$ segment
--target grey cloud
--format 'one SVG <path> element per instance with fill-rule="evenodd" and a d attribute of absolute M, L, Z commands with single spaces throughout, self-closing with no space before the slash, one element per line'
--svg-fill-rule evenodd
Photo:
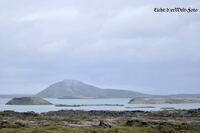
<path fill-rule="evenodd" d="M 43 89 L 51 83 L 68 78 L 80 80 L 107 88 L 129 89 L 149 93 L 161 94 L 170 93 L 192 93 L 200 93 L 198 88 L 200 87 L 199 80 L 200 62 L 199 46 L 200 18 L 199 13 L 187 14 L 176 13 L 166 14 L 154 13 L 152 8 L 162 6 L 173 7 L 179 5 L 179 2 L 152 1 L 150 2 L 142 1 L 138 2 L 129 0 L 122 1 L 122 0 L 113 1 L 99 0 L 93 1 L 87 0 L 83 2 L 82 0 L 68 1 L 60 0 L 56 2 L 52 0 L 37 1 L 23 1 L 10 3 L 6 1 L 0 0 L 0 78 L 0 89 L 2 93 L 14 93 L 21 92 L 28 93 L 30 92 L 35 93 Z M 200 3 L 195 0 L 190 2 L 181 2 L 181 6 L 198 6 Z"/>

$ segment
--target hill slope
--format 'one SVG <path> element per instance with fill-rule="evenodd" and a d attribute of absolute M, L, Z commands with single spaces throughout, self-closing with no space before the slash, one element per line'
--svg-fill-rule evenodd
<path fill-rule="evenodd" d="M 144 96 L 146 95 L 144 94 L 132 91 L 122 90 L 107 89 L 103 89 L 87 84 L 84 83 L 76 80 L 64 80 L 51 85 L 49 87 L 42 91 L 37 94 L 36 95 L 36 96 L 48 98 L 128 98 Z"/>

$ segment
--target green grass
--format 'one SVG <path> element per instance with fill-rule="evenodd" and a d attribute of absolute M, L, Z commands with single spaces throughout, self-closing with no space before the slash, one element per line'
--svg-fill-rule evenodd
<path fill-rule="evenodd" d="M 37 127 L 23 128 L 19 129 L 15 128 L 8 128 L 0 129 L 0 133 L 193 133 L 188 129 L 183 129 L 179 130 L 172 127 L 164 126 L 151 126 L 145 127 L 131 126 L 133 127 L 125 126 L 121 126 L 109 128 L 88 127 L 78 127 L 74 128 L 70 127 L 66 127 L 57 125 L 49 125 L 51 126 Z"/>

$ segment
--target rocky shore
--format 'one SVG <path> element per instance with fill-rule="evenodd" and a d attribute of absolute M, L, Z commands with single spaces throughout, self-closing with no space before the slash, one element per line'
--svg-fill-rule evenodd
<path fill-rule="evenodd" d="M 148 133 L 183 133 L 198 133 L 200 129 L 200 109 L 194 109 L 192 110 L 169 110 L 148 112 L 142 111 L 91 111 L 71 110 L 67 110 L 53 111 L 44 113 L 26 112 L 21 113 L 12 111 L 4 111 L 0 112 L 0 133 L 7 133 L 16 132 L 36 133 L 60 133 L 68 131 L 69 132 L 81 132 L 79 133 L 85 132 L 91 133 L 106 132 L 121 133 L 125 132 Z"/>

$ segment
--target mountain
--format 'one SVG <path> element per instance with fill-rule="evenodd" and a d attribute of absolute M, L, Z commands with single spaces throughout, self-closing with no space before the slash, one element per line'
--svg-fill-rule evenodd
<path fill-rule="evenodd" d="M 6 105 L 51 105 L 51 103 L 39 97 L 21 97 L 19 98 L 14 98 L 7 102 Z"/>
<path fill-rule="evenodd" d="M 146 94 L 144 94 L 137 92 L 125 90 L 104 89 L 87 84 L 80 81 L 74 80 L 63 80 L 63 81 L 55 83 L 49 86 L 49 87 L 35 95 L 37 96 L 47 98 L 126 98 L 139 97 L 146 96 Z"/>

